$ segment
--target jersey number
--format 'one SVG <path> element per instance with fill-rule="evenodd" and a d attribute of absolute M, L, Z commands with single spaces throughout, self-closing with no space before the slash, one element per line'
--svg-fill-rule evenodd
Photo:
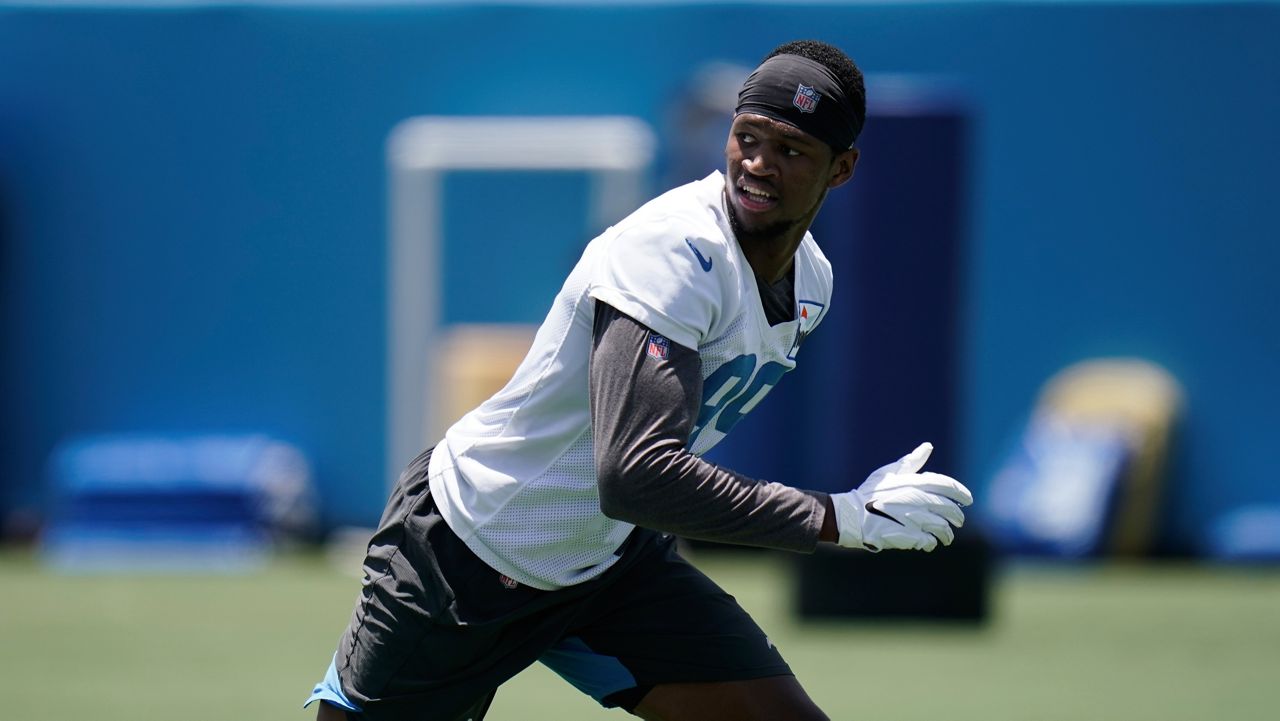
<path fill-rule="evenodd" d="M 721 366 L 704 381 L 702 404 L 696 424 L 690 436 L 689 447 L 693 446 L 703 430 L 714 421 L 714 429 L 725 435 L 748 413 L 756 406 L 787 371 L 787 367 L 776 362 L 768 362 L 752 375 L 756 368 L 756 355 L 743 355 Z"/>

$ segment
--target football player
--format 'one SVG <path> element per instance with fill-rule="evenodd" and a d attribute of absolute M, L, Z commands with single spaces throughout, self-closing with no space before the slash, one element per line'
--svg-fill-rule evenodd
<path fill-rule="evenodd" d="M 860 153 L 854 144 L 866 117 L 862 74 L 841 50 L 823 43 L 802 40 L 776 48 L 744 82 L 726 146 L 727 169 L 661 195 L 592 240 L 562 287 L 525 360 L 505 387 L 449 429 L 442 441 L 412 462 L 395 487 L 364 562 L 365 583 L 328 673 L 308 701 L 320 700 L 318 719 L 481 719 L 499 685 L 538 660 L 607 707 L 620 707 L 644 719 L 825 719 L 765 634 L 736 602 L 675 552 L 674 536 L 809 552 L 821 541 L 862 549 L 930 549 L 950 543 L 971 494 L 953 478 L 920 471 L 930 451 L 928 444 L 871 474 L 856 490 L 830 495 L 748 477 L 702 459 L 796 364 L 802 340 L 819 325 L 830 307 L 832 268 L 808 230 L 829 191 L 851 180 Z"/>

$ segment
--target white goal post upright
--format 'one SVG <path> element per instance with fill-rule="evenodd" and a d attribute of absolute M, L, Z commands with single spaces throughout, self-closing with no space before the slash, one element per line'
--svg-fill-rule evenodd
<path fill-rule="evenodd" d="M 393 128 L 386 143 L 389 180 L 389 241 L 387 251 L 386 442 L 384 475 L 393 483 L 401 468 L 443 433 L 427 410 L 434 401 L 441 330 L 441 306 L 446 280 L 442 274 L 443 175 L 451 171 L 582 171 L 590 174 L 590 226 L 599 231 L 631 212 L 645 200 L 645 186 L 657 143 L 649 126 L 637 118 L 605 116 L 563 117 L 459 117 L 425 116 L 406 119 Z"/>

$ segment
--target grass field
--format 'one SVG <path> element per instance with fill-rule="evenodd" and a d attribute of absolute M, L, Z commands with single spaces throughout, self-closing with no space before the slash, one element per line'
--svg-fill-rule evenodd
<path fill-rule="evenodd" d="M 696 560 L 754 614 L 784 653 L 811 694 L 834 719 L 1016 721 L 1269 721 L 1280 718 L 1280 568 L 1265 571 L 1176 566 L 1066 568 L 1020 567 L 998 575 L 993 619 L 978 629 L 929 625 L 801 624 L 788 615 L 789 576 L 784 557 L 704 554 Z M 289 557 L 254 575 L 217 577 L 65 577 L 45 573 L 26 552 L 0 551 L 0 719 L 49 720 L 310 719 L 298 706 L 324 670 L 359 584 L 354 575 L 336 572 L 318 556 Z M 541 667 L 531 668 L 502 689 L 488 718 L 494 721 L 564 721 L 628 717 L 623 712 L 602 710 Z"/>

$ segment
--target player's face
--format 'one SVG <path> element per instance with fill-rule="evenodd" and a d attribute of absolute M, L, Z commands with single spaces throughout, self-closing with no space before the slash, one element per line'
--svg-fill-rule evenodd
<path fill-rule="evenodd" d="M 745 113 L 735 116 L 726 146 L 728 203 L 736 230 L 757 237 L 783 236 L 793 229 L 807 230 L 828 190 L 844 183 L 851 177 L 857 157 L 856 149 L 837 154 L 822 141 L 788 124 L 756 114 Z"/>

